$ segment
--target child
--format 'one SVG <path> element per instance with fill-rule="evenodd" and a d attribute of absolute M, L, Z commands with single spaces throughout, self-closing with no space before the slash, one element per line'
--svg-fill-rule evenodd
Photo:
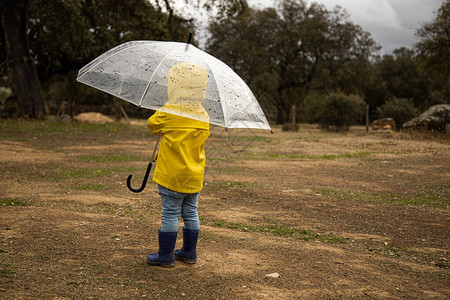
<path fill-rule="evenodd" d="M 168 75 L 168 103 L 148 119 L 147 126 L 154 135 L 161 135 L 161 142 L 153 180 L 157 183 L 162 204 L 161 217 L 161 227 L 158 231 L 159 243 L 159 252 L 148 255 L 147 260 L 148 265 L 158 265 L 164 267 L 175 267 L 175 259 L 182 260 L 186 263 L 196 263 L 196 248 L 199 231 L 199 219 L 197 210 L 199 193 L 203 187 L 203 181 L 205 162 L 206 161 L 204 147 L 206 139 L 210 136 L 209 130 L 208 115 L 201 104 L 205 97 L 208 78 L 208 73 L 205 68 L 191 63 L 180 63 L 170 68 Z M 184 221 L 183 234 L 183 245 L 181 249 L 174 251 L 178 229 L 178 221 L 180 214 Z M 187 118 L 169 112 L 195 117 L 196 119 Z"/>

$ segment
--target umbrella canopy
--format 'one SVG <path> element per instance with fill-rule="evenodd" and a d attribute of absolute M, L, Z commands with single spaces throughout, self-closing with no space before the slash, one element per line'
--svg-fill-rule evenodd
<path fill-rule="evenodd" d="M 245 82 L 228 66 L 214 57 L 188 43 L 153 41 L 131 41 L 118 46 L 99 56 L 79 71 L 77 81 L 106 92 L 143 108 L 153 109 L 207 122 L 227 128 L 251 128 L 272 130 L 256 98 Z"/>

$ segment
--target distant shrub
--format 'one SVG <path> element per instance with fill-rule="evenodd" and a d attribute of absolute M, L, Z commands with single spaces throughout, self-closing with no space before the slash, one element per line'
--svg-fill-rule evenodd
<path fill-rule="evenodd" d="M 404 98 L 394 98 L 389 99 L 386 103 L 376 109 L 378 113 L 380 118 L 390 118 L 394 119 L 397 125 L 397 128 L 401 128 L 401 125 L 415 117 L 419 114 L 419 110 L 415 107 L 412 101 Z"/>
<path fill-rule="evenodd" d="M 300 121 L 308 123 L 319 123 L 321 114 L 325 105 L 326 96 L 320 94 L 314 93 L 310 93 L 305 99 L 301 105 L 300 114 Z"/>
<path fill-rule="evenodd" d="M 282 125 L 282 131 L 297 131 L 295 132 L 299 131 L 299 125 L 297 124 L 295 124 L 295 128 L 293 128 L 293 124 L 291 123 L 286 123 Z"/>
<path fill-rule="evenodd" d="M 319 122 L 319 127 L 330 130 L 339 131 L 347 131 L 351 125 L 359 124 L 364 116 L 365 103 L 359 96 L 353 95 L 347 95 L 340 93 L 335 94 L 332 94 L 326 97 L 323 106 L 321 106 Z"/>

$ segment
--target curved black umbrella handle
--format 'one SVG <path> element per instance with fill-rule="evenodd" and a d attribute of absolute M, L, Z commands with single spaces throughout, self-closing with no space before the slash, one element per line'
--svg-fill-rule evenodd
<path fill-rule="evenodd" d="M 148 165 L 142 184 L 140 188 L 136 189 L 131 186 L 131 179 L 133 175 L 131 174 L 128 176 L 127 181 L 127 186 L 131 192 L 139 193 L 142 192 L 145 188 L 152 166 L 153 163 L 155 162 L 158 155 L 157 154 L 157 148 L 161 138 L 161 136 L 158 136 L 153 152 L 152 157 Z"/>
<path fill-rule="evenodd" d="M 140 188 L 136 189 L 131 186 L 131 179 L 133 175 L 131 174 L 128 176 L 127 181 L 127 186 L 131 192 L 139 193 L 142 192 L 145 188 L 152 166 L 153 162 L 151 161 L 148 165 L 144 178 L 142 184 Z"/>

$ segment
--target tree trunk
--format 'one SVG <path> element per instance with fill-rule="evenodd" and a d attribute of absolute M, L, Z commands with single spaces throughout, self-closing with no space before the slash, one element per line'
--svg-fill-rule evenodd
<path fill-rule="evenodd" d="M 296 128 L 297 127 L 296 124 L 296 105 L 294 104 L 293 103 L 291 107 L 292 115 L 292 130 L 293 132 L 297 131 Z"/>
<path fill-rule="evenodd" d="M 7 59 L 6 60 L 12 76 L 14 84 L 14 89 L 17 101 L 18 115 L 20 117 L 41 118 L 45 116 L 45 106 L 40 93 L 40 83 L 34 63 L 30 56 L 27 37 L 27 11 L 30 0 L 5 0 L 2 6 L 1 17 L 4 33 Z"/>

